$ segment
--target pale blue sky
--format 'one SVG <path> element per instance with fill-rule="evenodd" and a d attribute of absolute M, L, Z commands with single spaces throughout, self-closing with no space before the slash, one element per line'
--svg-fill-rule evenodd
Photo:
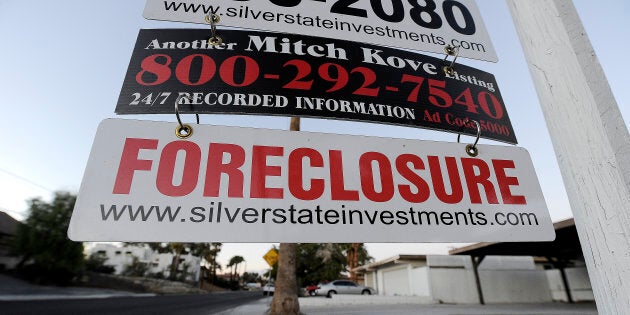
<path fill-rule="evenodd" d="M 0 209 L 19 219 L 25 217 L 26 199 L 38 196 L 49 199 L 52 191 L 67 190 L 77 193 L 80 184 L 98 122 L 114 116 L 114 109 L 139 28 L 203 27 L 198 25 L 145 20 L 142 15 L 145 0 L 78 1 L 4 0 L 0 3 L 0 122 L 5 130 L 0 137 Z M 499 58 L 497 64 L 459 58 L 460 62 L 494 74 L 498 83 L 520 146 L 530 151 L 552 218 L 556 221 L 571 217 L 571 211 L 541 110 L 508 9 L 504 1 L 476 0 Z M 575 4 L 608 79 L 626 124 L 630 119 L 630 90 L 628 86 L 630 42 L 630 2 L 623 0 L 590 1 L 576 0 Z M 302 130 L 313 131 L 456 142 L 456 134 L 410 128 L 330 120 L 302 119 Z M 288 129 L 289 119 L 280 117 L 203 115 L 202 123 L 281 129 Z M 443 252 L 451 245 L 437 244 L 368 244 L 369 253 L 378 260 L 398 254 L 414 254 Z M 220 258 L 224 263 L 235 254 L 246 257 L 249 271 L 266 268 L 262 256 L 272 244 L 225 244 Z M 175 121 L 174 115 L 123 116 L 127 118 Z M 485 143 L 500 144 L 494 141 L 481 141 Z"/>

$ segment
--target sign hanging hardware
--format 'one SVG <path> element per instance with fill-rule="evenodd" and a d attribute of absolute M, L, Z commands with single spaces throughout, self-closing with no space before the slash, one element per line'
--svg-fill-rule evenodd
<path fill-rule="evenodd" d="M 448 45 L 444 48 L 446 55 L 442 63 L 446 62 L 447 58 L 450 56 L 454 56 L 454 58 L 448 66 L 445 65 L 443 68 L 444 73 L 449 76 L 453 76 L 454 74 L 454 70 L 453 66 L 459 54 L 459 46 L 454 46 Z"/>
<path fill-rule="evenodd" d="M 468 155 L 472 157 L 476 157 L 478 154 L 478 148 L 476 147 L 480 137 L 481 132 L 481 128 L 479 123 L 475 120 L 470 120 L 472 119 L 465 118 L 458 134 L 457 141 L 459 144 L 460 142 L 461 131 L 467 123 L 471 121 L 475 124 L 477 129 L 477 133 L 475 141 L 472 145 L 470 144 L 466 145 L 465 150 Z"/>
<path fill-rule="evenodd" d="M 193 128 L 188 124 L 183 124 L 180 118 L 178 106 L 181 101 L 188 101 L 187 97 L 183 96 L 180 95 L 175 102 L 175 112 L 177 120 L 179 124 L 176 128 L 175 130 L 175 134 L 178 138 L 183 139 L 187 139 L 191 137 L 193 133 Z M 195 112 L 196 118 L 196 123 L 199 124 L 199 115 Z"/>
<path fill-rule="evenodd" d="M 206 15 L 205 18 L 206 23 L 210 24 L 211 26 L 211 36 L 208 40 L 208 44 L 212 46 L 218 46 L 222 44 L 222 39 L 221 37 L 216 35 L 216 24 L 218 24 L 220 20 L 220 17 L 216 14 L 212 14 L 210 15 Z"/>

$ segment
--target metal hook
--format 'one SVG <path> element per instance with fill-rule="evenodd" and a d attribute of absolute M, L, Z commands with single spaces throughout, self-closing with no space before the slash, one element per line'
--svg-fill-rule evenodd
<path fill-rule="evenodd" d="M 442 67 L 445 74 L 451 76 L 454 74 L 454 70 L 453 65 L 454 65 L 459 53 L 459 46 L 454 46 L 448 45 L 444 48 L 446 55 L 443 61 L 444 62 L 447 60 L 448 56 L 455 56 L 453 60 L 451 61 L 450 65 Z"/>
<path fill-rule="evenodd" d="M 220 17 L 216 14 L 212 13 L 214 14 L 209 15 L 205 15 L 205 22 L 211 25 L 211 36 L 208 40 L 208 44 L 212 46 L 217 46 L 222 44 L 222 40 L 221 37 L 217 36 L 216 33 L 216 24 L 220 22 Z"/>
<path fill-rule="evenodd" d="M 175 134 L 178 138 L 182 139 L 186 139 L 192 136 L 193 130 L 191 126 L 187 124 L 183 124 L 180 118 L 180 116 L 178 106 L 181 100 L 188 100 L 187 96 L 179 95 L 175 102 L 175 112 L 177 120 L 179 124 L 179 126 L 177 126 L 175 130 Z M 199 123 L 199 116 L 196 112 L 195 114 L 196 116 L 196 121 L 198 125 Z"/>
<path fill-rule="evenodd" d="M 475 142 L 471 145 L 471 144 L 466 145 L 466 146 L 465 150 L 468 155 L 472 157 L 476 157 L 478 154 L 478 150 L 476 146 L 479 140 L 481 132 L 481 128 L 479 123 L 475 120 L 465 118 L 459 132 L 458 133 L 457 142 L 460 143 L 460 140 L 461 132 L 466 124 L 470 121 L 471 121 L 475 124 L 477 129 L 477 133 Z"/>

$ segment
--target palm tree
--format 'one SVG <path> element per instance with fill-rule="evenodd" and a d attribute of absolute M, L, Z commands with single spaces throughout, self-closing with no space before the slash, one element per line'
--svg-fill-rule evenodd
<path fill-rule="evenodd" d="M 211 263 L 212 269 L 213 279 L 215 279 L 217 274 L 217 269 L 222 269 L 220 265 L 218 264 L 217 259 L 218 253 L 221 251 L 222 243 L 217 242 L 213 242 L 212 244 L 211 242 L 212 248 L 211 254 L 213 258 L 213 259 Z"/>
<path fill-rule="evenodd" d="M 353 270 L 361 264 L 364 264 L 368 262 L 372 259 L 369 255 L 363 243 L 341 243 L 337 245 L 345 252 L 347 263 L 347 268 L 350 274 L 350 279 L 356 282 L 357 278 L 356 272 Z"/>
<path fill-rule="evenodd" d="M 359 247 L 363 244 L 361 243 L 351 243 L 350 247 L 346 251 L 348 263 L 348 268 L 350 275 L 350 279 L 353 281 L 357 282 L 357 276 L 355 271 L 354 270 L 357 266 L 358 268 L 359 252 Z"/>
<path fill-rule="evenodd" d="M 271 305 L 270 311 L 270 315 L 278 315 L 282 314 L 291 315 L 298 315 L 300 312 L 296 274 L 296 257 L 297 243 L 280 243 L 279 250 L 278 270 L 274 295 Z M 300 117 L 291 117 L 289 130 L 294 131 L 300 131 Z"/>
<path fill-rule="evenodd" d="M 230 281 L 233 281 L 233 277 L 236 272 L 238 272 L 238 265 L 243 262 L 245 261 L 243 257 L 238 255 L 231 258 L 227 266 L 229 267 L 233 267 L 233 269 L 231 272 L 230 277 Z M 237 281 L 239 277 L 237 274 Z"/>
<path fill-rule="evenodd" d="M 300 314 L 299 307 L 296 273 L 296 257 L 297 243 L 280 243 L 279 250 L 279 255 L 278 268 L 275 289 L 271 305 L 270 315 L 283 315 L 285 314 L 296 315 Z"/>

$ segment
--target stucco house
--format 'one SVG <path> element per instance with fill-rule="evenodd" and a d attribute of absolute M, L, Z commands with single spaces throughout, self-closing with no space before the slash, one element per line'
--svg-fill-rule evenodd
<path fill-rule="evenodd" d="M 158 253 L 147 247 L 135 246 L 121 246 L 116 244 L 102 243 L 96 243 L 88 248 L 86 251 L 88 255 L 96 254 L 107 258 L 104 264 L 113 266 L 115 269 L 115 274 L 121 274 L 127 265 L 131 265 L 135 256 L 141 262 L 147 264 L 149 273 L 156 274 L 161 273 L 164 277 L 168 277 L 170 273 L 170 268 L 174 255 L 169 253 Z M 186 280 L 193 281 L 198 281 L 200 273 L 200 268 L 201 258 L 190 254 L 180 255 L 180 263 L 179 267 L 180 271 L 185 269 L 187 273 Z"/>

